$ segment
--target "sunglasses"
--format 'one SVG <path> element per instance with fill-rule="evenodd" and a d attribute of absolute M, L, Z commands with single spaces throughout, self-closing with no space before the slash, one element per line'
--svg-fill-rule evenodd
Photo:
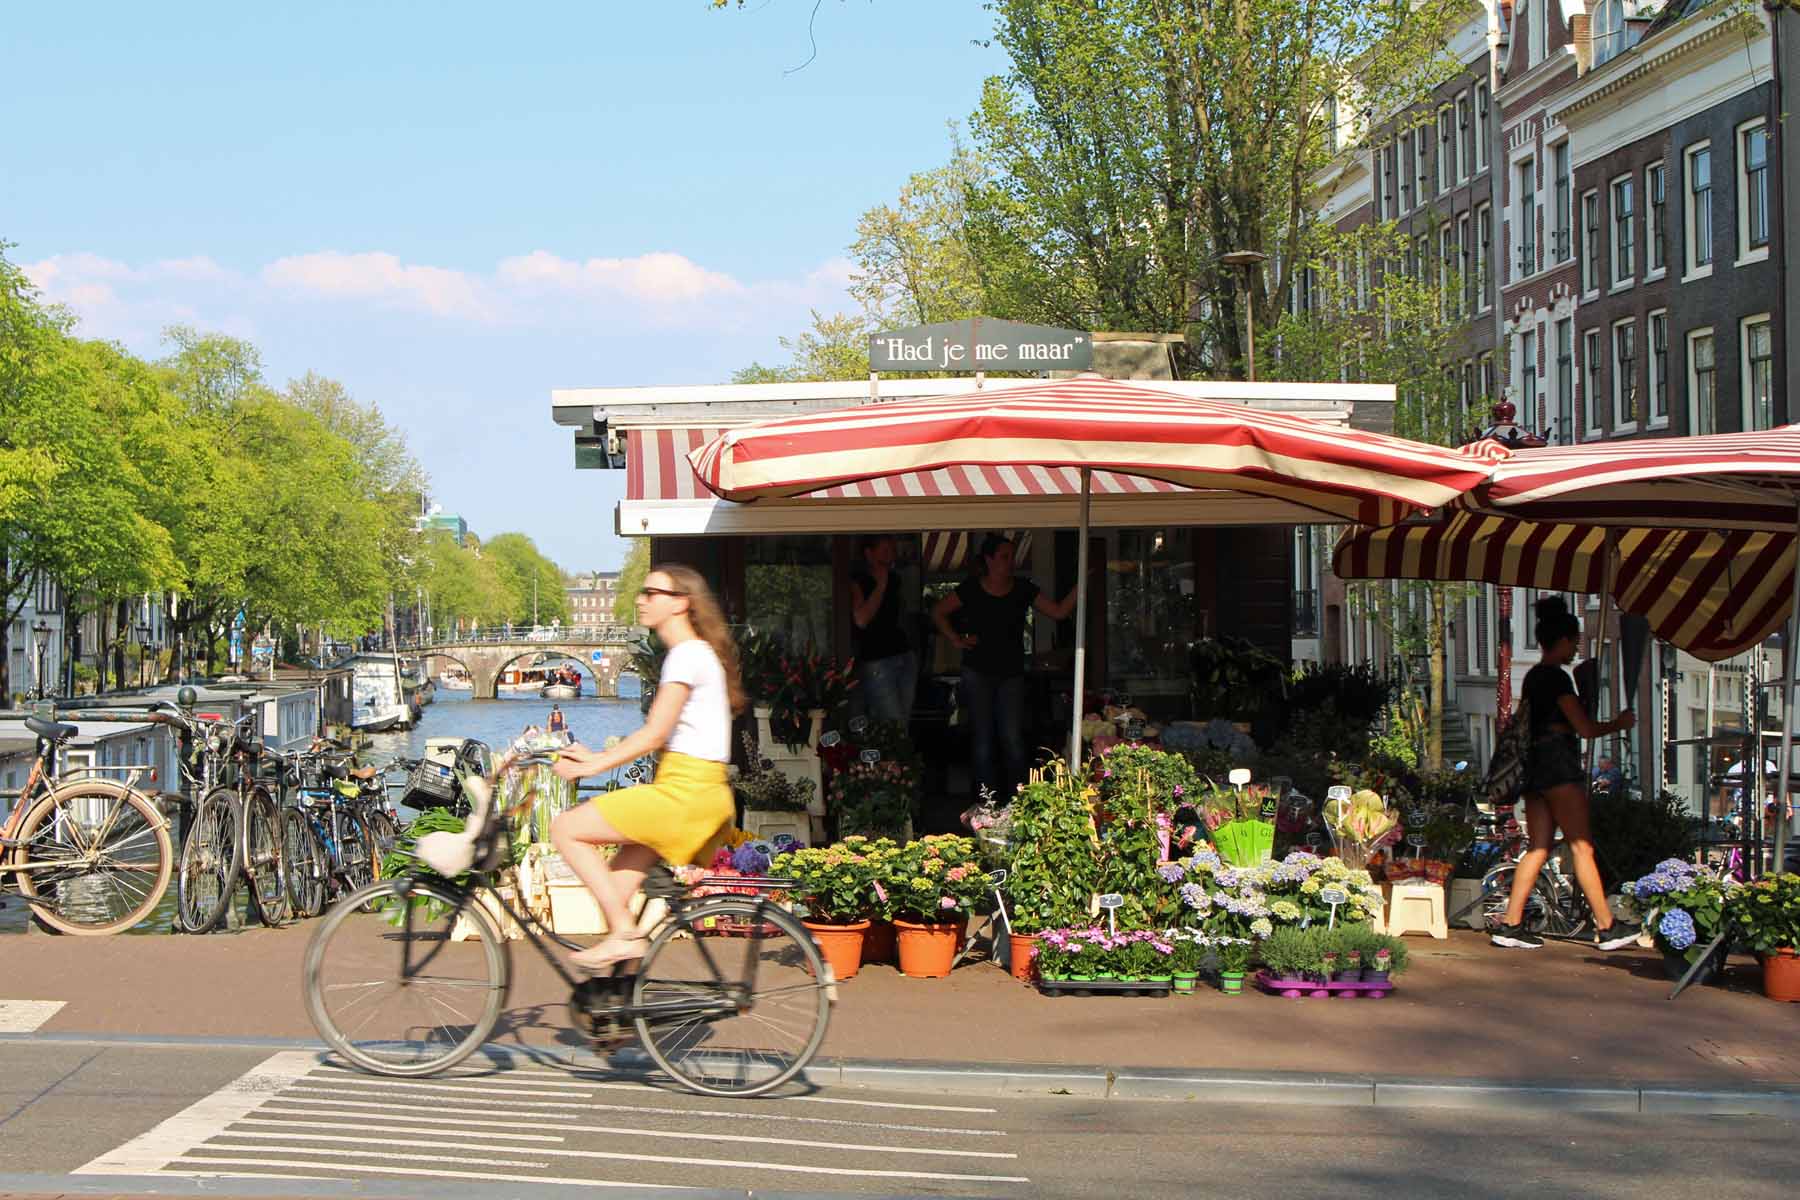
<path fill-rule="evenodd" d="M 637 594 L 641 597 L 652 596 L 659 596 L 674 597 L 688 595 L 681 591 L 646 586 L 639 589 Z"/>

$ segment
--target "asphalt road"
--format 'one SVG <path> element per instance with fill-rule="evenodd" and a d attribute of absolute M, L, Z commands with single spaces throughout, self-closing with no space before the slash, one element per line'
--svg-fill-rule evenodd
<path fill-rule="evenodd" d="M 538 1066 L 420 1081 L 379 1080 L 339 1069 L 304 1051 L 197 1045 L 189 1047 L 16 1042 L 0 1045 L 0 1195 L 113 1190 L 129 1195 L 200 1185 L 217 1197 L 243 1190 L 292 1196 L 540 1194 L 560 1183 L 627 1185 L 613 1194 L 671 1185 L 771 1194 L 1084 1198 L 1126 1189 L 1140 1197 L 1287 1195 L 1492 1197 L 1555 1194 L 1652 1200 L 1705 1194 L 1711 1199 L 1792 1196 L 1800 1146 L 1800 1123 L 1766 1118 L 1656 1117 L 1098 1100 L 1071 1097 L 991 1098 L 838 1089 L 748 1102 L 708 1099 L 588 1072 Z"/>

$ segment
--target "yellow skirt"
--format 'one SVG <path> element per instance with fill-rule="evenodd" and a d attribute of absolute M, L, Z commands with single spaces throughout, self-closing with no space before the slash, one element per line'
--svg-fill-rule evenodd
<path fill-rule="evenodd" d="M 667 751 L 661 756 L 653 783 L 622 788 L 596 797 L 593 802 L 611 825 L 630 840 L 650 847 L 672 866 L 702 863 L 722 844 L 736 816 L 733 795 L 728 783 L 725 764 Z"/>

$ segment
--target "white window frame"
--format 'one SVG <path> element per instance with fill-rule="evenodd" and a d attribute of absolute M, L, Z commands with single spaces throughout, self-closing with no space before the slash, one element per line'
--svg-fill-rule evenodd
<path fill-rule="evenodd" d="M 1646 399 L 1646 429 L 1666 429 L 1670 423 L 1670 393 L 1668 377 L 1669 333 L 1669 311 L 1665 308 L 1651 311 L 1647 314 L 1644 344 L 1648 391 Z M 1660 328 L 1662 345 L 1660 365 L 1658 358 L 1657 333 Z M 1659 393 L 1662 407 L 1660 414 L 1657 410 Z"/>
<path fill-rule="evenodd" d="M 1497 285 L 1493 271 L 1494 236 L 1493 207 L 1491 202 L 1484 202 L 1475 208 L 1475 226 L 1478 312 L 1485 313 L 1491 311 L 1493 303 L 1492 297 Z"/>
<path fill-rule="evenodd" d="M 1598 437 L 1603 430 L 1599 420 L 1602 406 L 1600 366 L 1607 351 L 1601 344 L 1605 334 L 1601 328 L 1591 328 L 1583 331 L 1581 376 L 1583 399 L 1583 421 L 1589 437 Z"/>
<path fill-rule="evenodd" d="M 1575 393 L 1576 381 L 1574 320 L 1572 316 L 1558 319 L 1555 323 L 1556 349 L 1555 392 L 1555 414 L 1550 426 L 1553 432 L 1571 443 L 1577 440 L 1577 415 L 1575 411 Z"/>
<path fill-rule="evenodd" d="M 1476 308 L 1476 279 L 1474 268 L 1474 257 L 1476 249 L 1472 240 L 1474 236 L 1473 210 L 1465 210 L 1457 216 L 1458 269 L 1461 276 L 1461 295 L 1458 311 L 1465 315 Z"/>
<path fill-rule="evenodd" d="M 1457 253 L 1455 231 L 1447 220 L 1439 227 L 1438 250 L 1438 286 L 1440 319 L 1446 319 L 1453 314 L 1459 314 L 1462 294 L 1460 280 L 1451 280 Z"/>
<path fill-rule="evenodd" d="M 1426 204 L 1429 196 L 1428 187 L 1430 176 L 1427 160 L 1432 140 L 1430 128 L 1421 124 L 1413 130 L 1414 150 L 1414 166 L 1416 178 L 1416 202 L 1419 207 Z"/>
<path fill-rule="evenodd" d="M 1625 49 L 1624 0 L 1600 0 L 1593 8 L 1590 40 L 1592 48 L 1592 67 L 1598 67 L 1618 56 Z M 1604 32 L 1603 16 L 1609 12 L 1617 14 L 1618 28 L 1610 33 Z"/>
<path fill-rule="evenodd" d="M 1610 180 L 1608 191 L 1608 231 L 1610 292 L 1625 291 L 1634 285 L 1636 276 L 1635 235 L 1636 216 L 1634 175 L 1628 172 Z M 1625 241 L 1621 244 L 1620 206 L 1619 201 L 1622 188 L 1628 202 L 1623 229 Z"/>
<path fill-rule="evenodd" d="M 1539 329 L 1535 326 L 1521 329 L 1518 336 L 1519 352 L 1516 376 L 1519 381 L 1519 400 L 1516 418 L 1528 428 L 1539 428 L 1541 424 L 1538 408 L 1539 398 L 1538 343 Z"/>
<path fill-rule="evenodd" d="M 1528 66 L 1533 66 L 1542 61 L 1547 55 L 1548 0 L 1532 0 L 1528 16 L 1529 31 Z"/>
<path fill-rule="evenodd" d="M 1492 106 L 1490 89 L 1486 82 L 1478 82 L 1474 90 L 1474 112 L 1473 116 L 1476 126 L 1475 144 L 1477 173 L 1487 170 L 1489 166 L 1489 153 L 1487 132 Z"/>
<path fill-rule="evenodd" d="M 1473 127 L 1474 117 L 1472 91 L 1466 90 L 1456 97 L 1457 145 L 1457 169 L 1459 182 L 1466 182 L 1474 171 L 1473 152 L 1477 132 Z"/>
<path fill-rule="evenodd" d="M 1715 329 L 1709 326 L 1689 330 L 1685 337 L 1685 364 L 1687 383 L 1689 434 L 1716 433 L 1717 411 L 1717 349 Z M 1701 421 L 1700 416 L 1698 378 L 1695 361 L 1695 345 L 1703 337 L 1711 342 L 1712 364 L 1710 370 L 1712 391 L 1712 411 L 1707 421 Z"/>
<path fill-rule="evenodd" d="M 1776 383 L 1773 374 L 1774 331 L 1769 311 L 1742 318 L 1739 322 L 1740 409 L 1741 429 L 1745 431 L 1760 430 L 1774 427 L 1775 422 L 1774 412 Z M 1770 369 L 1770 419 L 1767 425 L 1756 422 L 1752 389 L 1750 346 L 1751 329 L 1757 325 L 1767 328 L 1771 346 Z"/>
<path fill-rule="evenodd" d="M 1581 194 L 1579 211 L 1580 265 L 1580 287 L 1584 298 L 1597 298 L 1601 289 L 1600 261 L 1597 252 L 1602 222 L 1598 189 L 1589 189 Z M 1590 224 L 1590 215 L 1594 218 Z"/>
<path fill-rule="evenodd" d="M 1717 248 L 1714 237 L 1716 200 L 1716 169 L 1711 152 L 1711 139 L 1704 139 L 1683 148 L 1684 241 L 1682 260 L 1684 268 L 1683 283 L 1711 276 L 1717 256 Z M 1708 219 L 1705 226 L 1709 255 L 1706 263 L 1699 263 L 1696 257 L 1698 225 L 1695 212 L 1694 165 L 1696 157 L 1703 152 L 1708 153 Z"/>
<path fill-rule="evenodd" d="M 1636 407 L 1626 385 L 1634 387 L 1637 381 L 1637 333 L 1635 316 L 1613 321 L 1609 327 L 1609 341 L 1608 352 L 1612 378 L 1609 390 L 1611 399 L 1612 434 L 1635 433 L 1638 426 Z M 1619 355 L 1619 334 L 1621 330 L 1629 330 L 1633 353 L 1628 368 Z"/>
<path fill-rule="evenodd" d="M 1771 176 L 1775 168 L 1772 139 L 1768 136 L 1766 118 L 1757 117 L 1738 125 L 1734 131 L 1734 157 L 1736 181 L 1736 267 L 1767 260 L 1772 240 L 1774 214 L 1771 204 L 1772 197 Z M 1746 154 L 1746 136 L 1757 129 L 1765 130 L 1765 164 L 1763 170 L 1764 197 L 1763 206 L 1767 237 L 1760 247 L 1749 246 L 1749 220 L 1750 206 L 1749 179 Z"/>
<path fill-rule="evenodd" d="M 1644 213 L 1645 235 L 1644 241 L 1646 269 L 1644 276 L 1646 282 L 1664 277 L 1667 269 L 1668 201 L 1666 164 L 1661 162 L 1646 165 L 1643 182 L 1645 201 Z M 1662 201 L 1660 206 L 1654 201 L 1655 191 L 1651 181 L 1659 177 L 1662 185 Z M 1658 237 L 1656 214 L 1659 207 L 1662 214 L 1662 237 Z"/>
<path fill-rule="evenodd" d="M 1447 195 L 1457 183 L 1455 166 L 1457 150 L 1456 141 L 1457 134 L 1451 104 L 1445 103 L 1439 107 L 1437 117 L 1438 143 L 1438 155 L 1436 170 L 1438 183 L 1437 194 L 1441 196 Z"/>
<path fill-rule="evenodd" d="M 1403 215 L 1411 211 L 1413 205 L 1411 201 L 1411 184 L 1414 170 L 1412 162 L 1412 139 L 1409 132 L 1400 131 L 1395 163 L 1397 206 L 1397 213 Z"/>
<path fill-rule="evenodd" d="M 1509 253 L 1509 279 L 1516 281 L 1536 274 L 1541 257 L 1541 247 L 1537 242 L 1536 220 L 1539 203 L 1535 154 L 1528 148 L 1511 162 L 1512 182 L 1517 185 L 1517 200 L 1514 206 L 1515 234 L 1513 249 L 1518 251 L 1520 258 L 1514 261 Z M 1526 179 L 1530 180 L 1531 190 L 1528 197 L 1523 184 Z"/>
<path fill-rule="evenodd" d="M 1552 225 L 1566 221 L 1566 225 L 1551 230 L 1551 261 L 1560 265 L 1571 261 L 1575 254 L 1575 242 L 1576 198 L 1574 190 L 1572 144 L 1568 138 L 1564 138 L 1546 147 L 1552 166 Z"/>

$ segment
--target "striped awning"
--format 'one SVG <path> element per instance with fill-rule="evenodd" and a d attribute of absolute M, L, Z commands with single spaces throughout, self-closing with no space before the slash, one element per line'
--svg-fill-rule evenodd
<path fill-rule="evenodd" d="M 1622 611 L 1645 616 L 1655 635 L 1706 661 L 1718 661 L 1750 649 L 1781 628 L 1791 608 L 1794 559 L 1794 533 L 1736 529 L 1663 529 L 1637 527 L 1612 530 L 1619 550 L 1612 596 Z M 1481 513 L 1455 512 L 1440 520 L 1352 530 L 1340 540 L 1334 555 L 1334 572 L 1343 579 L 1419 579 L 1486 582 L 1504 586 L 1596 593 L 1603 588 L 1607 529 L 1556 522 L 1527 521 Z"/>
<path fill-rule="evenodd" d="M 1487 477 L 1491 463 L 1507 452 L 1492 443 L 1452 450 L 1242 405 L 1194 399 L 1092 375 L 1027 387 L 809 413 L 730 430 L 688 455 L 701 482 L 720 497 L 739 502 L 808 496 L 839 498 L 879 495 L 881 487 L 898 488 L 889 495 L 923 499 L 980 494 L 1017 495 L 1030 488 L 1061 496 L 1078 491 L 1080 468 L 1094 469 L 1096 495 L 1103 488 L 1156 490 L 1157 483 L 1216 494 L 1264 496 L 1291 508 L 1294 520 L 1388 523 L 1448 503 Z"/>

